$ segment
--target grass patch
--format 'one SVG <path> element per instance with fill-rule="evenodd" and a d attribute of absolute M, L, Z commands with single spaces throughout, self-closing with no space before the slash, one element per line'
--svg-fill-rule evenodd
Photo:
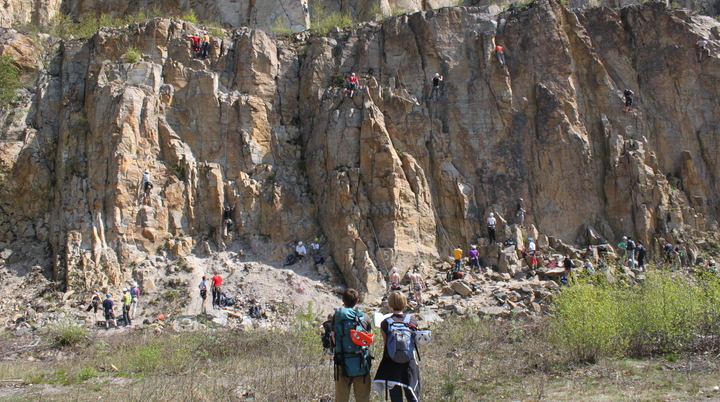
<path fill-rule="evenodd" d="M 9 55 L 4 55 L 0 57 L 0 108 L 4 108 L 8 107 L 18 99 L 17 91 L 23 86 L 20 82 L 20 69 L 15 65 L 13 57 Z"/>
<path fill-rule="evenodd" d="M 193 9 L 190 9 L 188 12 L 181 17 L 182 20 L 193 23 L 198 23 L 198 20 L 196 15 Z"/>
<path fill-rule="evenodd" d="M 54 345 L 58 347 L 70 347 L 79 345 L 87 341 L 88 329 L 79 325 L 59 324 L 53 327 L 52 327 L 49 333 Z"/>
<path fill-rule="evenodd" d="M 319 34 L 324 36 L 328 34 L 334 27 L 345 28 L 353 25 L 354 22 L 350 13 L 328 12 L 319 0 L 310 1 L 311 16 L 310 26 L 312 30 Z"/>
<path fill-rule="evenodd" d="M 142 56 L 140 52 L 137 48 L 133 46 L 128 48 L 125 54 L 126 61 L 129 63 L 135 63 L 141 60 Z"/>

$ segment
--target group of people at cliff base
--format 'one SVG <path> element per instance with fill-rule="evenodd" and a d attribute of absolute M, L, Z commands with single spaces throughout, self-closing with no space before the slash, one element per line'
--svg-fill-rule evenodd
<path fill-rule="evenodd" d="M 107 330 L 111 324 L 118 329 L 118 325 L 116 317 L 115 303 L 112 299 L 113 295 L 109 292 L 105 294 L 105 299 L 101 301 L 101 294 L 96 291 L 92 291 L 90 301 L 86 309 L 87 312 L 93 311 L 96 323 L 98 320 L 97 314 L 99 309 L 103 309 L 104 319 L 104 325 Z M 132 320 L 136 318 L 137 308 L 141 291 L 136 281 L 129 287 L 122 289 L 123 293 L 120 300 L 122 309 L 121 314 L 122 320 L 125 326 L 132 326 Z"/>
<path fill-rule="evenodd" d="M 219 272 L 215 271 L 210 284 L 208 284 L 207 277 L 203 276 L 198 287 L 199 289 L 201 300 L 201 311 L 206 313 L 206 301 L 208 293 L 208 289 L 212 291 L 212 308 L 217 309 L 224 307 L 227 303 L 226 297 L 224 297 L 223 288 L 223 279 Z"/>
<path fill-rule="evenodd" d="M 383 354 L 374 377 L 371 377 L 373 358 L 369 347 L 374 341 L 370 317 L 356 307 L 360 297 L 359 293 L 353 289 L 345 289 L 342 298 L 343 306 L 328 316 L 328 320 L 323 323 L 323 345 L 326 350 L 333 352 L 335 392 L 335 402 L 348 402 L 352 392 L 356 402 L 370 402 L 372 388 L 392 402 L 416 402 L 420 401 L 420 373 L 418 363 L 420 359 L 419 349 L 429 343 L 431 338 L 430 331 L 419 331 L 417 318 L 405 312 L 407 305 L 406 295 L 398 291 L 390 292 L 387 301 L 392 313 L 383 316 L 377 313 L 383 341 Z"/>
<path fill-rule="evenodd" d="M 293 265 L 297 262 L 302 260 L 307 257 L 308 251 L 303 241 L 298 241 L 296 245 L 293 253 L 289 254 L 286 258 L 284 265 L 285 266 Z M 310 255 L 316 265 L 320 265 L 325 263 L 325 260 L 320 251 L 320 247 L 319 238 L 314 238 L 310 245 Z"/>

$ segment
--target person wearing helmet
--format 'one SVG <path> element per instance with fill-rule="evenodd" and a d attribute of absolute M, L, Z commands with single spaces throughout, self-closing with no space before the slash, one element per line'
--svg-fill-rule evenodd
<path fill-rule="evenodd" d="M 496 231 L 495 233 L 496 220 L 493 212 L 490 212 L 489 216 L 487 219 L 488 231 L 488 235 L 490 244 L 493 244 L 496 240 Z"/>
<path fill-rule="evenodd" d="M 197 33 L 193 35 L 188 35 L 188 37 L 192 42 L 192 46 L 193 56 L 197 58 L 199 56 L 201 45 L 202 38 L 200 33 Z"/>
<path fill-rule="evenodd" d="M 314 257 L 314 258 L 319 256 L 319 248 L 320 250 L 319 238 L 314 238 L 313 242 L 311 242 L 310 248 L 311 256 Z"/>
<path fill-rule="evenodd" d="M 505 58 L 504 47 L 500 45 L 497 45 L 495 49 L 496 53 L 496 56 L 501 66 L 505 66 Z"/>
<path fill-rule="evenodd" d="M 702 60 L 703 55 L 707 50 L 708 40 L 704 37 L 702 37 L 696 42 L 697 52 L 697 57 L 699 64 Z"/>
<path fill-rule="evenodd" d="M 103 306 L 105 322 L 105 326 L 106 330 L 109 329 L 109 323 L 112 322 L 113 326 L 117 329 L 117 324 L 115 319 L 114 310 L 114 303 L 111 299 L 112 295 L 113 294 L 107 293 L 106 298 L 103 302 Z"/>
<path fill-rule="evenodd" d="M 354 96 L 354 92 L 357 87 L 358 79 L 355 73 L 351 73 L 350 78 L 349 76 L 348 81 L 347 92 L 351 98 Z"/>
<path fill-rule="evenodd" d="M 132 324 L 130 317 L 130 312 L 132 301 L 132 297 L 129 292 L 129 288 L 123 288 L 123 296 L 121 297 L 122 307 L 122 316 L 126 327 L 127 326 L 131 326 Z"/>
<path fill-rule="evenodd" d="M 137 308 L 139 300 L 140 291 L 139 286 L 137 282 L 134 282 L 130 288 L 130 295 L 132 298 L 132 305 L 131 309 L 130 316 L 131 319 L 135 319 L 137 311 Z"/>
<path fill-rule="evenodd" d="M 381 396 L 388 392 L 392 402 L 402 402 L 404 396 L 407 401 L 418 401 L 420 393 L 420 382 L 419 369 L 414 354 L 407 363 L 399 363 L 391 358 L 388 352 L 389 348 L 388 342 L 395 328 L 409 329 L 413 334 L 414 339 L 418 323 L 417 318 L 404 312 L 407 307 L 407 297 L 402 293 L 398 291 L 391 293 L 388 297 L 388 305 L 393 311 L 391 316 L 381 322 L 381 328 L 384 346 L 383 355 L 377 371 L 373 383 L 376 390 Z M 419 346 L 418 342 L 414 340 L 414 346 Z"/>
<path fill-rule="evenodd" d="M 481 270 L 481 268 L 479 256 L 479 252 L 476 245 L 471 245 L 471 249 L 468 252 L 470 269 L 474 271 L 472 272 L 479 273 Z"/>
<path fill-rule="evenodd" d="M 519 224 L 521 228 L 523 227 L 525 218 L 526 211 L 524 208 L 524 202 L 522 198 L 518 199 L 516 215 Z"/>
<path fill-rule="evenodd" d="M 200 56 L 202 59 L 206 59 L 209 55 L 210 45 L 211 45 L 210 40 L 210 36 L 209 36 L 207 31 L 203 31 L 203 42 L 200 51 Z"/>
<path fill-rule="evenodd" d="M 296 258 L 299 260 L 305 257 L 307 253 L 306 247 L 304 245 L 302 241 L 299 241 L 295 249 Z"/>
<path fill-rule="evenodd" d="M 397 267 L 393 267 L 389 276 L 390 290 L 391 291 L 395 291 L 400 290 L 400 286 L 401 278 L 397 271 Z"/>
<path fill-rule="evenodd" d="M 436 73 L 433 78 L 432 81 L 432 91 L 430 97 L 431 100 L 437 100 L 439 99 L 440 89 L 440 85 L 443 80 L 443 76 L 442 76 L 438 73 Z"/>

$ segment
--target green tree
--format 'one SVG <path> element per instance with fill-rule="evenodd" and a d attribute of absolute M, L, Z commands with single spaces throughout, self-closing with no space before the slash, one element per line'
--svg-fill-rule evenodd
<path fill-rule="evenodd" d="M 9 55 L 4 55 L 0 57 L 0 108 L 4 108 L 7 107 L 17 99 L 17 95 L 16 90 L 22 87 L 20 80 L 20 69 L 15 65 L 13 57 Z"/>

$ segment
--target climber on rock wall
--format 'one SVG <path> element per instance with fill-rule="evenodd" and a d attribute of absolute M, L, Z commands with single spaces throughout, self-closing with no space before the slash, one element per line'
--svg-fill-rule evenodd
<path fill-rule="evenodd" d="M 199 57 L 200 50 L 201 46 L 201 39 L 200 33 L 196 33 L 195 35 L 188 35 L 188 38 L 192 40 L 192 49 L 194 57 Z"/>
<path fill-rule="evenodd" d="M 497 45 L 495 49 L 496 53 L 496 56 L 501 66 L 505 66 L 505 58 L 504 47 L 500 45 Z"/>
<path fill-rule="evenodd" d="M 708 41 L 705 37 L 701 37 L 696 43 L 697 49 L 697 58 L 699 63 L 702 61 L 703 53 L 707 52 L 707 48 Z"/>
<path fill-rule="evenodd" d="M 438 73 L 436 73 L 433 78 L 432 81 L 432 91 L 430 97 L 431 100 L 437 100 L 439 99 L 440 89 L 440 84 L 443 80 L 443 76 L 442 76 Z"/>
<path fill-rule="evenodd" d="M 210 45 L 210 37 L 207 32 L 206 30 L 204 33 L 203 31 L 203 41 L 200 52 L 200 55 L 202 59 L 206 59 L 209 55 Z"/>
<path fill-rule="evenodd" d="M 358 79 L 355 73 L 352 73 L 348 80 L 347 92 L 348 92 L 350 97 L 352 98 L 354 96 L 354 92 L 357 87 Z"/>
<path fill-rule="evenodd" d="M 629 89 L 625 89 L 623 93 L 623 94 L 625 98 L 625 106 L 623 112 L 627 112 L 631 110 L 632 109 L 634 92 L 633 91 Z"/>

